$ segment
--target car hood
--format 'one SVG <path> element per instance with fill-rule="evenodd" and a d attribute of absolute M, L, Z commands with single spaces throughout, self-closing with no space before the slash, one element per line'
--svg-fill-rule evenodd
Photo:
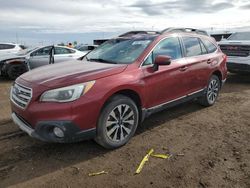
<path fill-rule="evenodd" d="M 224 41 L 220 41 L 219 44 L 220 45 L 250 45 L 250 40 L 240 40 L 242 41 L 238 40 L 237 41 L 235 40 L 222 40 Z"/>
<path fill-rule="evenodd" d="M 127 65 L 115 64 L 100 63 L 96 62 L 78 61 L 70 61 L 51 65 L 47 65 L 30 71 L 20 76 L 18 79 L 22 79 L 32 84 L 41 85 L 51 88 L 61 87 L 69 85 L 74 84 L 82 83 L 87 81 L 96 80 L 100 78 L 120 73 L 127 67 Z"/>

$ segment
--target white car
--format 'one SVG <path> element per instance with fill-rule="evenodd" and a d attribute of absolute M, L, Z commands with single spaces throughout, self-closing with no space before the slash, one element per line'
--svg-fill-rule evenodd
<path fill-rule="evenodd" d="M 226 40 L 219 42 L 219 45 L 222 51 L 228 56 L 227 65 L 228 71 L 234 73 L 250 73 L 250 32 L 238 32 L 234 33 Z"/>
<path fill-rule="evenodd" d="M 19 52 L 23 50 L 24 49 L 26 48 L 23 45 L 11 43 L 0 43 L 0 56 L 10 54 L 14 54 Z"/>
<path fill-rule="evenodd" d="M 60 46 L 56 46 L 52 45 L 54 46 L 47 46 L 39 47 L 23 50 L 23 51 L 16 54 L 11 54 L 3 56 L 0 56 L 0 75 L 8 77 L 11 79 L 15 79 L 16 78 L 22 74 L 27 71 L 41 66 L 73 60 L 83 57 L 86 53 L 71 48 Z"/>

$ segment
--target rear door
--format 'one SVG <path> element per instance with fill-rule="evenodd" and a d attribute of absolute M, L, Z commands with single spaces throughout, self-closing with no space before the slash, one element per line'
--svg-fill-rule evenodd
<path fill-rule="evenodd" d="M 177 99 L 186 95 L 187 91 L 185 86 L 186 84 L 186 61 L 183 57 L 180 42 L 178 37 L 171 37 L 164 39 L 158 43 L 152 52 L 144 62 L 141 68 L 143 72 L 144 77 L 143 79 L 146 87 L 145 89 L 147 97 L 146 107 L 149 108 L 155 106 Z M 164 66 L 159 66 L 159 71 L 154 71 L 153 67 L 152 67 L 154 59 L 157 55 L 166 55 L 170 56 L 172 60 L 170 65 Z"/>
<path fill-rule="evenodd" d="M 189 94 L 190 93 L 197 92 L 205 88 L 205 87 L 207 83 L 207 79 L 206 75 L 208 71 L 209 65 L 209 56 L 207 55 L 207 51 L 204 45 L 201 41 L 200 38 L 191 36 L 184 36 L 182 38 L 184 49 L 184 51 L 187 63 L 186 78 L 187 84 L 186 86 Z"/>
<path fill-rule="evenodd" d="M 62 47 L 55 47 L 55 53 L 54 57 L 55 63 L 58 63 L 71 60 L 75 58 L 75 53 L 77 52 L 73 49 L 70 49 Z"/>

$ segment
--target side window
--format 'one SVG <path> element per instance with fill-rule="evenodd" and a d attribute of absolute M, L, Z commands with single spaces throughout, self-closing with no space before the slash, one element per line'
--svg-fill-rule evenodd
<path fill-rule="evenodd" d="M 210 41 L 206 39 L 202 39 L 202 41 L 206 47 L 208 52 L 208 53 L 212 53 L 216 51 L 217 49 L 217 47 Z"/>
<path fill-rule="evenodd" d="M 153 51 L 144 62 L 143 65 L 148 65 L 153 64 L 153 62 L 154 58 L 158 55 L 165 55 L 170 56 L 172 60 L 178 59 L 183 57 L 182 56 L 182 55 L 180 43 L 178 38 L 176 37 L 171 37 L 173 38 L 169 38 L 165 39 L 158 44 Z"/>
<path fill-rule="evenodd" d="M 15 45 L 7 44 L 0 44 L 0 49 L 5 50 L 10 49 L 14 49 L 15 47 Z"/>
<path fill-rule="evenodd" d="M 70 54 L 75 52 L 75 51 L 70 49 L 58 47 L 55 47 L 55 53 L 56 55 L 63 54 Z"/>
<path fill-rule="evenodd" d="M 203 54 L 202 51 L 200 43 L 198 38 L 192 37 L 183 37 L 183 41 L 186 52 L 186 56 L 189 57 L 201 55 Z"/>
<path fill-rule="evenodd" d="M 39 49 L 32 53 L 31 56 L 45 56 L 49 55 L 52 47 L 45 47 L 40 49 Z"/>

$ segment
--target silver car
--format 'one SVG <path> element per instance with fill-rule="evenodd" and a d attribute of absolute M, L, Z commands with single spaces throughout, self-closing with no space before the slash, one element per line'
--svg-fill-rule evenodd
<path fill-rule="evenodd" d="M 16 78 L 25 72 L 32 69 L 45 65 L 62 62 L 74 59 L 77 59 L 84 56 L 86 53 L 78 50 L 66 47 L 58 46 L 45 46 L 43 47 L 39 47 L 27 49 L 20 52 L 16 54 L 11 54 L 3 56 L 0 57 L 0 75 L 3 76 L 11 78 L 9 79 L 14 79 Z"/>
<path fill-rule="evenodd" d="M 56 63 L 67 61 L 74 59 L 77 59 L 85 55 L 86 53 L 79 51 L 79 50 L 66 47 L 58 46 L 46 46 L 37 49 L 30 53 L 30 55 L 27 61 L 26 62 L 28 66 L 29 69 L 32 69 L 45 65 Z"/>

